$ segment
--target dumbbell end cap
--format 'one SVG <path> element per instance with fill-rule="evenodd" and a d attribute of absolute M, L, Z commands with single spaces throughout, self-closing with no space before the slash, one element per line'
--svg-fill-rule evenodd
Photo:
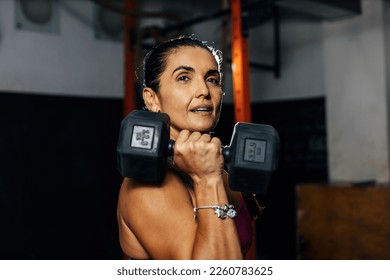
<path fill-rule="evenodd" d="M 117 161 L 118 169 L 122 176 L 155 183 L 159 183 L 163 180 L 166 170 L 167 147 L 170 136 L 169 131 L 170 120 L 168 115 L 163 113 L 155 113 L 147 111 L 134 110 L 122 121 L 117 148 Z"/>

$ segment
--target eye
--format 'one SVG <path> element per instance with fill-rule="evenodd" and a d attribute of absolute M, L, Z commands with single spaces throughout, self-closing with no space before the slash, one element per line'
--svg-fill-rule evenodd
<path fill-rule="evenodd" d="M 210 78 L 207 78 L 207 82 L 209 82 L 215 85 L 220 85 L 220 81 L 219 78 L 212 77 L 208 77 Z"/>
<path fill-rule="evenodd" d="M 189 77 L 185 75 L 181 75 L 183 76 L 180 76 L 176 79 L 179 81 L 180 81 L 184 82 L 189 80 Z"/>

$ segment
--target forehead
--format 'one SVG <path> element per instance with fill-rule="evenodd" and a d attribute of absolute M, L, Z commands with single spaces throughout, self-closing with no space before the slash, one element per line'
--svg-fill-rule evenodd
<path fill-rule="evenodd" d="M 217 62 L 215 58 L 211 52 L 201 47 L 184 46 L 178 48 L 171 51 L 167 57 L 167 70 L 170 69 L 175 68 L 179 66 L 190 66 L 195 68 L 217 69 Z"/>

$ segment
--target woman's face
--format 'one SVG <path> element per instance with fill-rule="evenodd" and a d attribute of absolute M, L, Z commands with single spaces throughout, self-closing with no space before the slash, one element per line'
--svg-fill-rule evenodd
<path fill-rule="evenodd" d="M 217 63 L 213 55 L 208 51 L 199 47 L 180 47 L 168 55 L 167 60 L 167 66 L 160 79 L 160 89 L 157 95 L 161 112 L 167 113 L 171 119 L 171 137 L 175 139 L 177 135 L 181 130 L 186 129 L 193 131 L 198 131 L 204 133 L 209 132 L 217 123 L 219 116 L 222 99 L 221 79 Z"/>

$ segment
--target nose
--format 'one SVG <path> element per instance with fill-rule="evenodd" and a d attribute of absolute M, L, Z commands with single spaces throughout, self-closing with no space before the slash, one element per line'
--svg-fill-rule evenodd
<path fill-rule="evenodd" d="M 210 90 L 208 86 L 206 81 L 203 79 L 199 79 L 198 83 L 197 81 L 196 95 L 195 93 L 196 98 L 209 98 L 210 96 Z"/>

